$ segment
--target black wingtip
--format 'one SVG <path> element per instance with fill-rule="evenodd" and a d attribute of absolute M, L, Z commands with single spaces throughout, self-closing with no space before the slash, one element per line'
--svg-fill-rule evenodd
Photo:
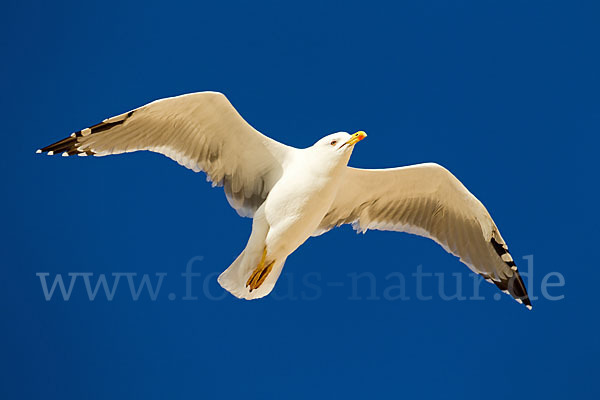
<path fill-rule="evenodd" d="M 121 125 L 134 114 L 135 110 L 134 110 L 124 114 L 104 121 L 82 130 L 75 132 L 68 137 L 36 151 L 36 153 L 46 153 L 50 155 L 54 155 L 61 154 L 65 156 L 76 155 L 91 155 L 95 154 L 92 150 L 80 151 L 78 145 L 86 136 L 103 132 L 109 130 L 114 127 Z"/>
<path fill-rule="evenodd" d="M 507 246 L 500 243 L 492 236 L 490 243 L 498 255 L 512 271 L 514 275 L 503 279 L 497 280 L 492 277 L 488 277 L 487 279 L 491 280 L 499 289 L 510 294 L 516 301 L 525 305 L 527 309 L 532 310 L 532 305 L 527 292 L 526 287 L 514 261 L 508 251 Z"/>
<path fill-rule="evenodd" d="M 88 134 L 89 134 L 90 128 L 88 128 L 81 131 L 76 132 L 66 138 L 42 148 L 37 150 L 36 153 L 46 153 L 49 155 L 60 155 L 64 156 L 79 155 L 92 155 L 96 154 L 93 151 L 89 150 L 82 151 L 79 146 L 79 138 Z"/>
<path fill-rule="evenodd" d="M 530 310 L 532 309 L 532 305 L 527 292 L 524 282 L 521 277 L 518 271 L 514 271 L 513 276 L 506 279 L 502 279 L 498 281 L 492 280 L 493 283 L 502 291 L 511 295 L 517 302 L 521 303 L 525 306 Z"/>
<path fill-rule="evenodd" d="M 62 153 L 71 151 L 76 150 L 77 139 L 73 134 L 71 136 L 49 145 L 37 151 L 37 153 L 47 153 L 50 155 L 57 155 Z"/>

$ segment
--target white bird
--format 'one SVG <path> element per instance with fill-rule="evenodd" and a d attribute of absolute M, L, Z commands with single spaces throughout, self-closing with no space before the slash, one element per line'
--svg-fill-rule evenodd
<path fill-rule="evenodd" d="M 352 224 L 359 233 L 371 229 L 407 232 L 432 239 L 476 272 L 531 309 L 526 289 L 505 242 L 485 207 L 445 168 L 432 163 L 396 168 L 373 170 L 351 168 L 347 165 L 355 144 L 367 136 L 362 130 L 352 135 L 342 132 L 328 135 L 304 150 L 284 145 L 261 134 L 243 119 L 223 94 L 215 92 L 201 92 L 158 100 L 129 112 L 105 120 L 37 151 L 50 154 L 102 156 L 144 150 L 161 153 L 196 172 L 204 171 L 213 185 L 223 186 L 230 205 L 242 216 L 253 217 L 252 232 L 244 250 L 218 278 L 220 285 L 238 298 L 253 299 L 264 297 L 271 292 L 279 277 L 287 257 L 308 239 L 343 224 Z"/>

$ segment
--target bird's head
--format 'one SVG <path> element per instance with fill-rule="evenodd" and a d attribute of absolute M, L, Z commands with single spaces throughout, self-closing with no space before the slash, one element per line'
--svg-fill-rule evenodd
<path fill-rule="evenodd" d="M 324 157 L 330 158 L 332 160 L 344 161 L 347 163 L 351 154 L 355 144 L 362 140 L 368 135 L 363 131 L 359 131 L 351 135 L 351 134 L 344 132 L 339 132 L 324 137 L 315 143 L 311 148 L 315 152 Z"/>

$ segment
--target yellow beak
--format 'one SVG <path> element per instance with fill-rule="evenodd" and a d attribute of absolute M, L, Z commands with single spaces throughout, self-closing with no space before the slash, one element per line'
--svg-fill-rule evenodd
<path fill-rule="evenodd" d="M 346 145 L 351 146 L 362 140 L 367 137 L 367 134 L 363 131 L 359 131 L 355 133 L 354 133 L 347 142 L 342 145 L 342 147 Z"/>

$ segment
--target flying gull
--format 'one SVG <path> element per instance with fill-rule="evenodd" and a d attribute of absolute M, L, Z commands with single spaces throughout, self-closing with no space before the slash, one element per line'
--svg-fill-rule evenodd
<path fill-rule="evenodd" d="M 204 171 L 214 186 L 223 186 L 230 205 L 242 216 L 253 218 L 252 232 L 245 248 L 237 258 L 217 279 L 221 286 L 238 298 L 253 299 L 264 297 L 272 291 L 279 277 L 287 257 L 311 236 L 316 236 L 343 224 L 351 224 L 359 233 L 371 229 L 407 232 L 432 239 L 474 271 L 530 309 L 531 305 L 524 283 L 499 231 L 485 207 L 456 177 L 440 165 L 429 163 L 389 169 L 360 169 L 347 166 L 355 144 L 367 136 L 362 130 L 353 134 L 339 132 L 326 136 L 307 149 L 293 148 L 262 135 L 243 119 L 223 94 L 215 92 L 201 92 L 158 100 L 123 114 L 105 120 L 37 151 L 51 155 L 74 156 L 100 156 L 146 150 L 163 154 L 193 171 Z"/>

